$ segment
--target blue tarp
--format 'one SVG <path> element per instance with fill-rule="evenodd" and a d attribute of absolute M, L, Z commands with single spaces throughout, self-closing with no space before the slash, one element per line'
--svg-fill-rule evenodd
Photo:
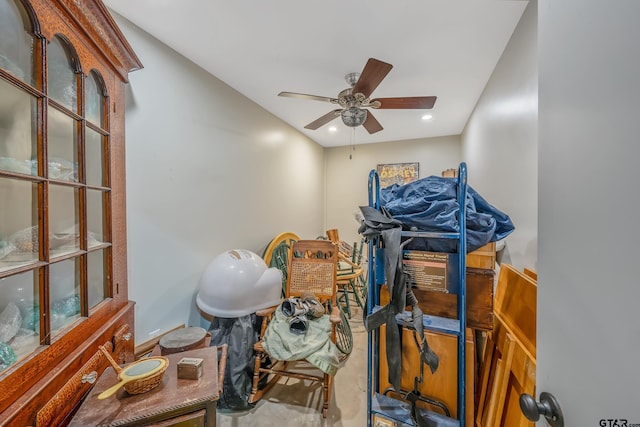
<path fill-rule="evenodd" d="M 459 231 L 458 218 L 457 185 L 456 179 L 431 176 L 403 185 L 394 184 L 380 190 L 380 206 L 385 208 L 392 217 L 402 222 L 403 228 L 407 230 L 441 232 L 455 232 Z M 515 228 L 509 216 L 491 205 L 470 186 L 467 186 L 466 212 L 467 216 L 467 251 L 471 252 L 490 242 L 501 240 L 510 234 Z M 412 249 L 446 252 L 455 252 L 455 242 L 437 239 L 437 240 L 416 239 L 410 244 Z"/>

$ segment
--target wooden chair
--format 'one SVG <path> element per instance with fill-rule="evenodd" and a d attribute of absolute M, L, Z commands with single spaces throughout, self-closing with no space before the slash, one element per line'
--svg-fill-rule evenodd
<path fill-rule="evenodd" d="M 329 317 L 331 325 L 330 340 L 336 343 L 336 326 L 341 322 L 340 311 L 337 305 L 336 297 L 337 293 L 336 276 L 338 253 L 336 245 L 327 240 L 300 240 L 292 242 L 288 258 L 288 273 L 285 294 L 285 298 L 300 297 L 303 293 L 310 292 L 325 306 L 325 313 L 330 313 Z M 259 340 L 254 346 L 256 356 L 252 389 L 249 399 L 250 403 L 257 402 L 277 381 L 282 376 L 322 383 L 323 399 L 322 416 L 326 418 L 332 393 L 333 381 L 333 376 L 318 370 L 318 375 L 313 375 L 313 370 L 305 369 L 301 372 L 300 366 L 307 364 L 306 360 L 285 361 L 273 359 L 265 350 L 263 346 L 263 338 L 278 306 L 259 311 L 255 314 L 263 318 Z M 295 370 L 288 368 L 295 362 Z"/>
<path fill-rule="evenodd" d="M 262 256 L 267 266 L 278 268 L 282 273 L 282 296 L 285 297 L 286 288 L 288 261 L 288 257 L 292 243 L 301 239 L 295 233 L 289 232 L 283 232 L 274 238 L 267 246 Z"/>
<path fill-rule="evenodd" d="M 354 296 L 357 305 L 363 310 L 367 291 L 365 273 L 365 269 L 363 265 L 363 253 L 364 241 L 350 245 L 345 242 L 340 240 L 338 230 L 336 229 L 331 229 L 327 231 L 327 237 L 338 246 L 339 251 L 338 254 L 339 260 L 337 273 L 338 299 L 338 303 L 342 305 L 344 310 L 349 318 L 352 316 L 350 302 L 350 295 Z"/>

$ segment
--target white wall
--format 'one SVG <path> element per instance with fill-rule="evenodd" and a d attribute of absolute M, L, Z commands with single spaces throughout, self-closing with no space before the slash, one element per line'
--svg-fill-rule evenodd
<path fill-rule="evenodd" d="M 525 267 L 537 270 L 537 236 L 538 232 L 537 215 L 538 144 L 537 121 L 538 78 L 537 73 L 537 2 L 533 0 L 528 5 L 503 54 L 487 84 L 462 135 L 462 156 L 468 167 L 469 184 L 493 205 L 509 215 L 515 226 L 515 231 L 505 239 L 506 247 L 502 260 L 521 269 Z"/>
<path fill-rule="evenodd" d="M 627 419 L 627 425 L 640 423 L 639 384 L 640 323 L 637 315 L 640 296 L 638 261 L 640 230 L 637 214 L 640 208 L 637 170 L 640 157 L 640 25 L 640 2 L 633 0 L 606 2 L 598 0 L 539 0 L 539 216 L 538 363 L 537 390 L 553 393 L 560 403 L 568 426 L 615 425 L 601 419 Z"/>
<path fill-rule="evenodd" d="M 440 176 L 442 171 L 449 168 L 457 168 L 461 160 L 459 135 L 442 137 L 382 143 L 357 145 L 349 160 L 350 148 L 345 146 L 327 149 L 327 159 L 326 182 L 327 187 L 326 206 L 326 229 L 338 228 L 342 240 L 349 242 L 359 242 L 361 237 L 357 232 L 359 225 L 354 216 L 359 210 L 359 206 L 367 205 L 368 196 L 367 185 L 368 173 L 380 163 L 396 163 L 419 162 L 420 179 L 434 174 Z"/>
<path fill-rule="evenodd" d="M 199 277 L 210 260 L 227 249 L 244 248 L 260 254 L 271 238 L 284 231 L 294 231 L 302 237 L 314 238 L 324 232 L 324 149 L 118 15 L 114 14 L 121 29 L 143 63 L 144 68 L 131 74 L 127 105 L 126 142 L 129 290 L 130 299 L 136 301 L 136 343 L 146 341 L 154 330 L 165 331 L 180 324 L 203 325 L 193 301 Z"/>

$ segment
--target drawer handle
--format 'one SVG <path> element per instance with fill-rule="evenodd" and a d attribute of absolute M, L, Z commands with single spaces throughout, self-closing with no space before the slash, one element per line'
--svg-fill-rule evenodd
<path fill-rule="evenodd" d="M 92 371 L 92 372 L 82 375 L 81 379 L 81 383 L 87 383 L 91 384 L 95 383 L 96 380 L 98 375 L 96 371 Z"/>
<path fill-rule="evenodd" d="M 132 337 L 132 333 L 129 332 L 122 335 L 121 338 L 124 341 L 129 341 Z"/>

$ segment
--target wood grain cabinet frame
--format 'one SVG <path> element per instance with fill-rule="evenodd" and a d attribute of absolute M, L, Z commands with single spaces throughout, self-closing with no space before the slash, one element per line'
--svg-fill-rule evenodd
<path fill-rule="evenodd" d="M 89 387 L 81 378 L 91 372 L 101 373 L 107 365 L 96 353 L 99 345 L 108 345 L 119 362 L 134 361 L 134 304 L 128 298 L 125 199 L 125 87 L 130 72 L 143 67 L 103 3 L 97 0 L 0 0 L 0 26 L 16 28 L 16 45 L 25 39 L 28 47 L 0 45 L 0 137 L 0 156 L 6 163 L 0 163 L 0 239 L 15 231 L 10 222 L 26 218 L 32 230 L 30 245 L 32 257 L 21 263 L 7 264 L 0 256 L 0 287 L 20 280 L 33 287 L 34 305 L 38 308 L 33 345 L 0 373 L 0 426 L 63 425 Z M 74 273 L 71 284 L 77 308 L 62 326 L 54 324 L 56 293 L 63 284 L 54 273 L 66 262 Z M 55 48 L 67 55 L 71 85 L 75 90 L 69 102 L 60 98 L 56 89 Z M 70 168 L 75 168 L 70 176 L 55 175 L 52 163 L 60 150 L 54 143 L 55 138 L 71 140 Z M 60 235 L 61 221 L 58 194 L 71 195 L 71 232 Z M 25 189 L 27 214 L 17 211 L 16 203 L 1 200 L 9 193 L 2 188 Z M 32 162 L 31 171 L 7 167 L 7 158 L 23 147 L 32 151 L 14 160 Z M 7 92 L 28 101 L 24 110 L 12 110 Z M 12 124 L 29 130 L 17 141 L 6 136 Z M 97 295 L 89 285 L 91 269 L 101 271 Z M 12 59 L 27 59 L 30 65 L 21 69 L 9 65 Z M 72 125 L 61 126 L 63 137 L 55 133 L 54 117 Z M 0 289 L 0 313 L 8 304 L 5 289 Z M 60 244 L 71 244 L 71 249 L 59 251 Z M 95 240 L 91 227 L 99 229 Z M 97 97 L 94 103 L 89 102 L 90 96 Z M 88 141 L 98 141 L 91 147 Z"/>

